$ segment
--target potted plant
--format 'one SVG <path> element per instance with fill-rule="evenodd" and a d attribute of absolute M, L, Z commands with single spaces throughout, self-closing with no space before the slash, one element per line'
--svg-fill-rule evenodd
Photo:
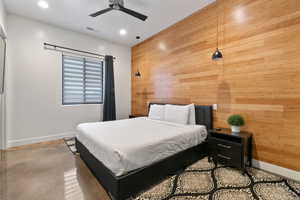
<path fill-rule="evenodd" d="M 232 132 L 237 133 L 241 132 L 240 131 L 240 127 L 244 125 L 245 123 L 244 118 L 240 115 L 234 114 L 236 115 L 233 115 L 229 116 L 229 117 L 227 121 L 229 125 L 231 125 Z"/>

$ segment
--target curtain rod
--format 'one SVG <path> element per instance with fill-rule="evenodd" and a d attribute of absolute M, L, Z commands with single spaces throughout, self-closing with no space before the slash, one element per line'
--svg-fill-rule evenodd
<path fill-rule="evenodd" d="M 44 47 L 47 48 L 47 46 L 55 48 L 52 50 L 57 50 L 57 48 L 66 50 L 76 52 L 87 54 L 88 54 L 101 57 L 104 58 L 105 58 L 105 55 L 103 55 L 91 52 L 79 50 L 67 47 L 65 47 L 57 45 L 46 43 L 44 43 Z M 114 56 L 113 59 L 116 59 Z"/>

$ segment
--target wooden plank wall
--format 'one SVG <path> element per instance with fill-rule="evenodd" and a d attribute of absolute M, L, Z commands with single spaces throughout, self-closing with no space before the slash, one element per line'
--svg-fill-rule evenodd
<path fill-rule="evenodd" d="M 214 3 L 189 17 L 132 48 L 132 114 L 143 114 L 147 112 L 147 102 L 179 103 L 193 103 L 205 105 L 218 104 L 219 108 L 214 117 L 215 127 L 228 127 L 226 120 L 231 113 L 238 113 L 244 116 L 247 124 L 243 129 L 251 131 L 254 135 L 254 154 L 256 159 L 264 161 L 295 170 L 300 170 L 300 0 L 220 0 L 218 4 Z M 211 60 L 211 56 L 216 46 L 217 19 L 220 23 L 219 44 L 224 56 L 224 60 L 216 62 Z M 143 76 L 137 79 L 134 75 L 138 68 Z"/>

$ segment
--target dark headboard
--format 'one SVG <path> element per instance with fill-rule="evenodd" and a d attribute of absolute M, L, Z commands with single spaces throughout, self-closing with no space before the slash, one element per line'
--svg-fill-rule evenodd
<path fill-rule="evenodd" d="M 208 131 L 209 130 L 213 128 L 213 115 L 212 106 L 209 106 L 195 105 L 195 112 L 196 124 L 203 125 L 205 125 Z M 151 105 L 155 104 L 160 105 L 167 105 L 163 103 L 150 103 L 148 108 L 148 112 L 149 110 Z M 171 104 L 174 105 L 187 105 L 185 104 Z"/>

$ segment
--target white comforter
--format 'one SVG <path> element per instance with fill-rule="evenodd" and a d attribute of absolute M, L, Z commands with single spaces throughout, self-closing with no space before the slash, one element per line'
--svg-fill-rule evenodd
<path fill-rule="evenodd" d="M 182 125 L 163 121 L 153 120 L 146 118 L 134 118 L 136 119 L 118 120 L 119 121 L 88 123 L 80 124 L 77 128 L 79 132 L 77 135 L 77 139 L 100 161 L 117 176 L 123 175 L 133 170 L 144 167 L 158 161 L 199 144 L 204 141 L 207 136 L 207 134 L 205 126 L 197 125 Z"/>

